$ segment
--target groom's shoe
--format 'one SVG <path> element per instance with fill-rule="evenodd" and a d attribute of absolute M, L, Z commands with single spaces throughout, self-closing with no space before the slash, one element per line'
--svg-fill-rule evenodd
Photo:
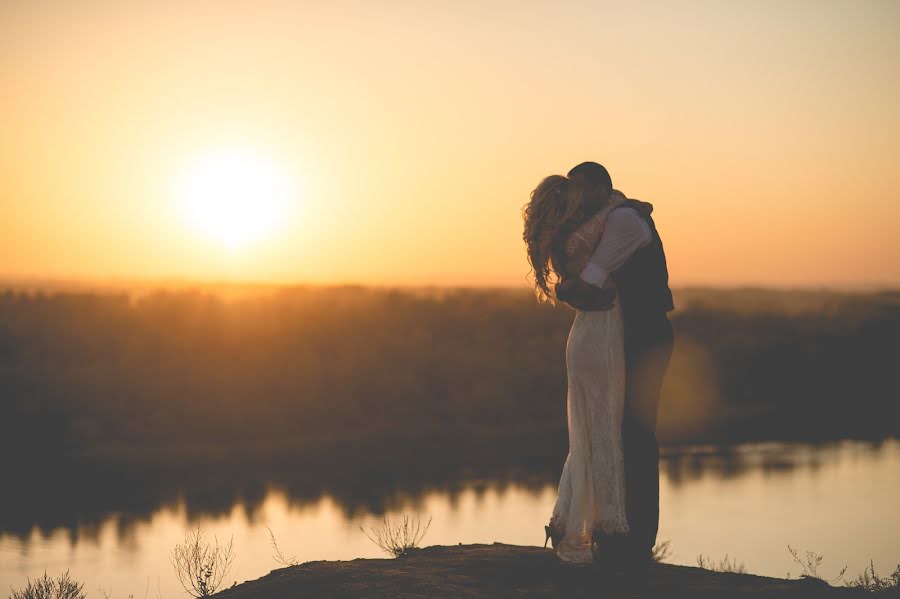
<path fill-rule="evenodd" d="M 626 564 L 628 541 L 627 534 L 617 533 L 608 534 L 598 530 L 592 531 L 592 551 L 595 563 L 617 571 L 625 568 Z"/>
<path fill-rule="evenodd" d="M 622 548 L 622 561 L 626 568 L 630 570 L 641 570 L 649 567 L 656 563 L 651 549 L 635 544 L 633 539 L 627 539 Z"/>

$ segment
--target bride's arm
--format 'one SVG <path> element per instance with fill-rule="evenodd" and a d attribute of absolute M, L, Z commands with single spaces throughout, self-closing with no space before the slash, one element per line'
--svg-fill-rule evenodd
<path fill-rule="evenodd" d="M 564 279 L 556 284 L 555 289 L 556 298 L 579 310 L 586 311 L 603 311 L 611 309 L 614 305 L 616 290 L 614 286 L 600 288 L 586 282 L 579 277 L 570 277 Z"/>
<path fill-rule="evenodd" d="M 567 238 L 564 250 L 566 257 L 566 262 L 572 272 L 581 272 L 587 265 L 600 240 L 610 213 L 616 206 L 608 204 L 581 225 Z"/>

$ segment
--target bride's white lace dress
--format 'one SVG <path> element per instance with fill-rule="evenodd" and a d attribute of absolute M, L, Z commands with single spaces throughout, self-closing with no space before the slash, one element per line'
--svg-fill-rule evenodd
<path fill-rule="evenodd" d="M 608 311 L 578 311 L 569 334 L 566 351 L 568 381 L 567 412 L 569 439 L 569 452 L 564 465 L 550 525 L 565 532 L 561 542 L 557 547 L 557 556 L 564 561 L 587 562 L 592 560 L 591 542 L 593 530 L 609 533 L 623 533 L 628 531 L 625 509 L 625 490 L 621 424 L 623 416 L 625 383 L 624 330 L 620 304 Z"/>
<path fill-rule="evenodd" d="M 568 338 L 566 349 L 567 377 L 567 410 L 569 449 L 560 480 L 557 500 L 553 510 L 550 526 L 565 533 L 557 546 L 557 555 L 561 560 L 575 562 L 588 562 L 592 560 L 591 540 L 594 530 L 609 534 L 628 532 L 625 505 L 625 486 L 622 432 L 625 392 L 624 326 L 620 302 L 616 301 L 614 307 L 607 311 L 577 311 Z"/>

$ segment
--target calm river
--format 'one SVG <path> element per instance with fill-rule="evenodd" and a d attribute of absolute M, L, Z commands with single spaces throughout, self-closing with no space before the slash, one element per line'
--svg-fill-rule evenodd
<path fill-rule="evenodd" d="M 782 577 L 801 573 L 786 547 L 814 551 L 825 556 L 819 572 L 831 578 L 846 564 L 848 577 L 855 577 L 872 559 L 879 573 L 889 574 L 900 560 L 900 440 L 875 444 L 850 441 L 821 446 L 773 444 L 742 445 L 725 454 L 700 447 L 665 456 L 662 469 L 660 540 L 671 540 L 670 563 L 695 565 L 699 553 L 717 560 L 727 555 L 745 564 L 748 572 Z M 329 495 L 297 501 L 276 486 L 249 503 L 240 500 L 211 514 L 195 511 L 182 500 L 158 506 L 149 514 L 112 513 L 98 521 L 52 529 L 34 527 L 29 533 L 0 531 L 0 589 L 23 587 L 27 578 L 69 571 L 84 584 L 89 597 L 182 597 L 169 562 L 169 552 L 191 527 L 200 526 L 205 533 L 233 541 L 237 557 L 231 578 L 240 581 L 256 578 L 275 568 L 269 530 L 273 531 L 283 553 L 300 561 L 379 557 L 379 551 L 360 530 L 378 522 L 383 515 L 357 505 L 350 507 Z M 386 515 L 419 514 L 433 521 L 422 545 L 495 542 L 538 546 L 557 491 L 553 483 L 519 483 L 473 480 L 446 490 L 417 491 L 391 500 Z"/>

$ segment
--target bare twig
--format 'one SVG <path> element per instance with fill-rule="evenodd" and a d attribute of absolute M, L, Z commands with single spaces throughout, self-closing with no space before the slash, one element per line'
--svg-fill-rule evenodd
<path fill-rule="evenodd" d="M 273 558 L 278 563 L 285 566 L 295 566 L 299 563 L 295 555 L 288 558 L 285 557 L 277 544 L 274 534 L 270 527 L 266 526 L 267 530 L 269 531 L 271 543 L 274 553 Z"/>

